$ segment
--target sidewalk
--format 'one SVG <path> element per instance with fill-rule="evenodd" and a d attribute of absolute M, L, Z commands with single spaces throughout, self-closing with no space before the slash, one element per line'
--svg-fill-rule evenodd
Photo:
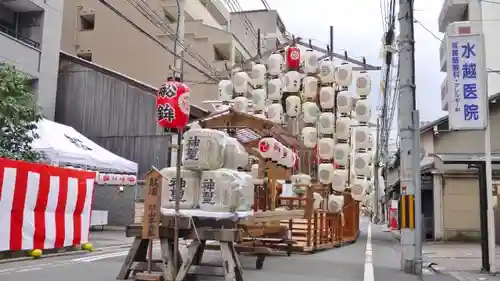
<path fill-rule="evenodd" d="M 437 271 L 450 274 L 452 276 L 461 281 L 478 280 L 500 280 L 500 276 L 492 276 L 480 273 L 481 267 L 481 249 L 480 244 L 472 243 L 456 243 L 430 242 L 423 245 L 423 254 L 425 258 L 436 264 L 434 267 Z M 496 255 L 496 268 L 500 269 L 500 249 L 497 248 Z"/>
<path fill-rule="evenodd" d="M 479 243 L 440 242 L 424 242 L 422 251 L 424 261 L 431 263 L 431 268 L 437 272 L 449 275 L 460 281 L 496 280 L 500 280 L 500 275 L 494 276 L 480 272 L 482 263 L 481 260 L 481 248 Z M 497 271 L 500 270 L 500 247 L 497 247 L 496 258 L 496 265 Z M 389 230 L 399 241 L 401 235 L 399 230 Z"/>
<path fill-rule="evenodd" d="M 121 245 L 129 247 L 132 245 L 133 238 L 125 237 L 125 227 L 108 227 L 110 226 L 104 228 L 104 230 L 91 230 L 89 237 L 90 239 L 90 243 L 92 243 L 94 248 L 99 249 L 99 248 L 121 246 Z"/>

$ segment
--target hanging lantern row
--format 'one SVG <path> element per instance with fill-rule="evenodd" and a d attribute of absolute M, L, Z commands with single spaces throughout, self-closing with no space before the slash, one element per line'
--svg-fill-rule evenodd
<path fill-rule="evenodd" d="M 265 137 L 260 140 L 258 144 L 258 149 L 261 156 L 267 161 L 271 161 L 283 167 L 289 168 L 293 168 L 296 164 L 298 160 L 297 154 L 290 149 L 285 146 L 275 139 L 270 137 Z"/>
<path fill-rule="evenodd" d="M 96 179 L 96 183 L 99 185 L 121 185 L 121 186 L 125 185 L 132 186 L 137 184 L 137 177 L 133 175 L 114 174 L 98 173 L 97 172 Z"/>

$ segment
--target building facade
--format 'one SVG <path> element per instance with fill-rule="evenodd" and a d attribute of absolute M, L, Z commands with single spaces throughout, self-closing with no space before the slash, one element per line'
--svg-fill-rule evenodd
<path fill-rule="evenodd" d="M 240 41 L 254 53 L 256 52 L 257 44 L 257 39 L 254 33 L 260 30 L 261 34 L 262 51 L 273 49 L 277 45 L 285 43 L 287 38 L 286 33 L 286 29 L 284 24 L 276 10 L 250 10 L 248 11 L 231 13 L 231 18 L 230 22 L 231 30 Z"/>
<path fill-rule="evenodd" d="M 106 67 L 150 85 L 160 85 L 172 72 L 171 67 L 174 63 L 174 57 L 169 51 L 173 50 L 177 16 L 177 0 L 159 0 L 147 1 L 147 6 L 139 1 L 107 0 L 109 7 L 97 0 L 76 0 L 65 2 L 63 32 L 61 46 L 63 51 Z M 202 101 L 217 98 L 217 84 L 212 78 L 221 75 L 227 66 L 231 67 L 234 63 L 250 57 L 253 53 L 235 36 L 231 32 L 231 15 L 220 0 L 188 0 L 186 4 L 185 44 L 190 52 L 185 52 L 185 59 L 206 73 L 201 73 L 192 67 L 185 65 L 185 81 L 192 87 L 194 104 L 209 108 L 211 107 Z"/>
<path fill-rule="evenodd" d="M 445 33 L 439 51 L 441 71 L 447 73 L 447 61 L 449 57 L 446 50 L 446 33 L 451 24 L 455 23 L 454 28 L 462 28 L 469 29 L 472 33 L 480 31 L 481 26 L 484 36 L 485 46 L 486 66 L 489 72 L 488 77 L 488 94 L 492 95 L 500 92 L 500 56 L 497 51 L 500 42 L 498 38 L 498 28 L 500 28 L 500 23 L 497 19 L 500 14 L 500 5 L 481 0 L 481 6 L 478 6 L 477 1 L 467 0 L 445 0 L 440 13 L 438 21 L 439 31 Z M 442 109 L 447 112 L 450 95 L 445 78 L 441 86 L 441 91 Z"/>
<path fill-rule="evenodd" d="M 481 187 L 479 183 L 477 169 L 464 164 L 447 164 L 442 160 L 451 159 L 462 159 L 461 161 L 484 158 L 484 133 L 480 131 L 449 131 L 448 117 L 446 116 L 422 127 L 420 139 L 422 150 L 424 154 L 421 163 L 422 208 L 424 215 L 424 222 L 427 232 L 427 237 L 437 240 L 478 240 L 480 236 L 480 201 L 479 196 Z M 500 94 L 490 96 L 491 147 L 495 160 L 500 157 L 500 112 Z M 396 167 L 388 173 L 388 194 L 391 199 L 398 199 L 399 188 L 399 169 Z M 494 163 L 493 167 L 494 191 L 500 182 L 500 166 Z M 500 229 L 500 220 L 497 209 L 496 229 Z M 495 198 L 493 202 L 497 202 L 495 193 Z"/>
<path fill-rule="evenodd" d="M 37 97 L 37 101 L 46 119 L 54 120 L 57 85 L 58 69 L 62 22 L 63 0 L 53 0 L 49 1 L 39 0 L 6 0 L 0 2 L 0 60 L 15 66 L 33 79 L 33 86 Z"/>

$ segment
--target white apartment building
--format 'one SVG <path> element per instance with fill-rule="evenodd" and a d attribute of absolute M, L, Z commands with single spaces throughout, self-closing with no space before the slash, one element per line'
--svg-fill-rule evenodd
<path fill-rule="evenodd" d="M 446 50 L 446 32 L 449 25 L 456 22 L 456 28 L 470 28 L 471 32 L 477 31 L 482 25 L 485 41 L 485 48 L 486 66 L 489 72 L 488 77 L 488 95 L 490 96 L 500 92 L 500 62 L 500 52 L 497 51 L 500 46 L 500 38 L 497 33 L 500 27 L 500 5 L 484 1 L 481 4 L 481 8 L 478 7 L 476 0 L 445 0 L 438 19 L 439 31 L 445 33 L 439 51 L 441 71 L 447 73 L 447 62 L 448 56 Z M 446 76 L 441 85 L 441 90 L 442 110 L 447 111 L 448 107 L 449 92 L 447 88 Z M 482 22 L 479 17 L 481 11 L 482 15 Z M 465 22 L 459 24 L 457 22 Z"/>
<path fill-rule="evenodd" d="M 37 102 L 46 118 L 53 120 L 55 112 L 55 106 L 61 34 L 62 22 L 63 0 L 1 0 L 0 5 L 0 60 L 13 65 L 33 78 L 33 83 L 37 96 Z"/>

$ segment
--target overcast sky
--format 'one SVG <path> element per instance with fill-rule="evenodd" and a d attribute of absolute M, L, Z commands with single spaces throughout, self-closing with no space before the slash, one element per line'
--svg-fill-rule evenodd
<path fill-rule="evenodd" d="M 329 26 L 334 25 L 334 50 L 339 53 L 347 49 L 349 56 L 356 58 L 365 56 L 370 64 L 379 65 L 383 62 L 377 59 L 380 50 L 381 38 L 383 34 L 380 1 L 370 0 L 332 0 L 328 1 L 322 0 L 310 0 L 306 1 L 290 0 L 266 0 L 272 9 L 277 9 L 288 31 L 305 39 L 313 39 L 314 44 L 325 46 L 329 39 Z M 445 75 L 439 71 L 439 51 L 440 41 L 430 33 L 434 34 L 441 39 L 443 35 L 438 32 L 437 19 L 444 0 L 420 0 L 415 2 L 415 18 L 432 32 L 427 31 L 419 24 L 415 24 L 416 52 L 416 63 L 417 105 L 420 111 L 422 121 L 432 121 L 446 114 L 441 111 L 440 87 Z M 243 10 L 254 9 L 263 9 L 264 7 L 260 0 L 239 0 Z M 372 75 L 374 88 L 373 92 L 378 99 L 380 74 L 375 73 Z M 376 103 L 375 96 L 372 100 Z"/>

